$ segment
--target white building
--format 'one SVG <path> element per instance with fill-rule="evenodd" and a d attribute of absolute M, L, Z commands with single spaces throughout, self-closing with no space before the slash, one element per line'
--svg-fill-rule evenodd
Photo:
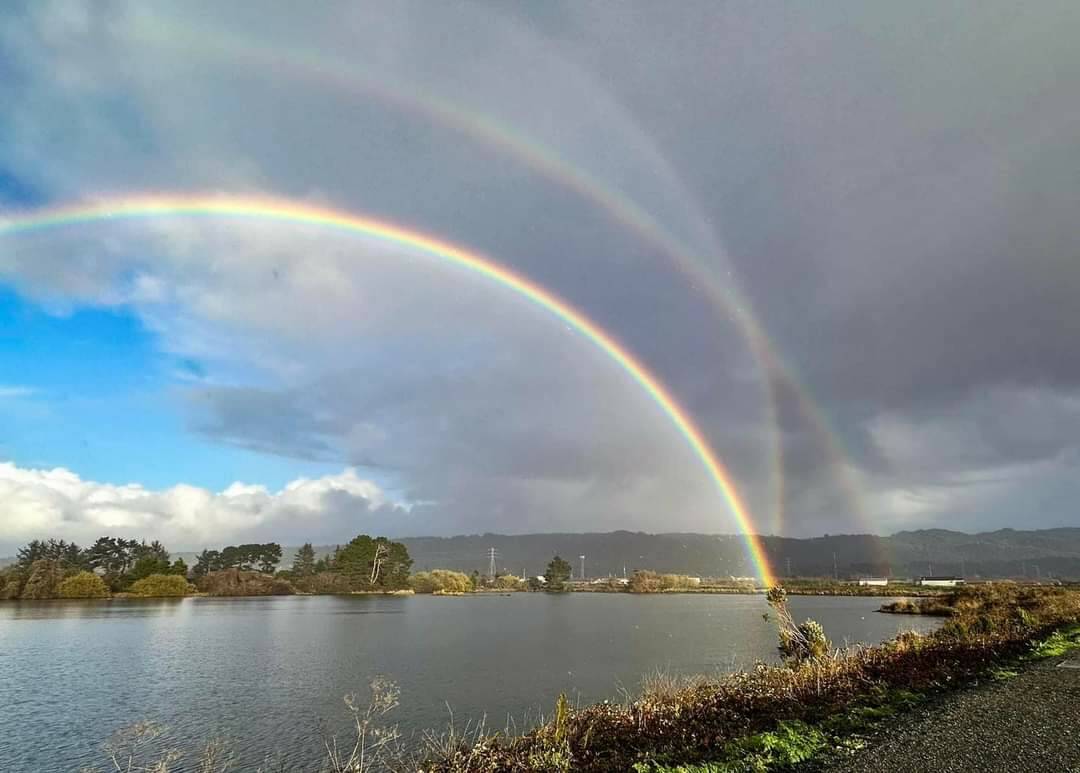
<path fill-rule="evenodd" d="M 920 577 L 915 584 L 922 586 L 941 587 L 956 587 L 965 584 L 965 579 L 953 576 L 929 576 L 927 577 Z"/>

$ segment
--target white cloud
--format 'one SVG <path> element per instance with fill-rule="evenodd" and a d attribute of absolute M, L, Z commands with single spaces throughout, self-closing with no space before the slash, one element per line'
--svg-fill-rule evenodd
<path fill-rule="evenodd" d="M 339 537 L 362 531 L 385 529 L 396 518 L 407 518 L 407 509 L 391 501 L 376 483 L 360 478 L 355 469 L 345 469 L 342 473 L 313 479 L 299 478 L 278 491 L 238 482 L 218 493 L 186 484 L 162 490 L 152 490 L 136 484 L 117 485 L 86 480 L 64 468 L 45 470 L 21 468 L 11 463 L 0 463 L 0 546 L 9 550 L 30 539 L 54 536 L 85 543 L 105 534 L 135 538 L 160 539 L 173 548 L 184 549 L 273 535 L 280 539 L 313 539 L 335 531 Z"/>

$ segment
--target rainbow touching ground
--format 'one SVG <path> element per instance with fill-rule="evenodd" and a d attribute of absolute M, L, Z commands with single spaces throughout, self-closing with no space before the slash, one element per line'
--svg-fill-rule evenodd
<path fill-rule="evenodd" d="M 284 199 L 206 195 L 138 195 L 38 210 L 0 215 L 0 236 L 65 227 L 117 219 L 136 219 L 172 216 L 238 218 L 308 225 L 348 232 L 427 253 L 482 276 L 514 292 L 551 313 L 587 338 L 626 371 L 664 412 L 693 450 L 736 519 L 758 578 L 767 586 L 774 585 L 774 576 L 747 509 L 738 494 L 731 477 L 685 410 L 679 405 L 662 382 L 613 337 L 581 313 L 538 284 L 489 259 L 458 246 L 405 227 L 338 210 Z"/>

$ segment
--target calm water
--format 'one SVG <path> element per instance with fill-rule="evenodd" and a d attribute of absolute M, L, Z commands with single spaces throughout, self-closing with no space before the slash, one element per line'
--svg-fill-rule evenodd
<path fill-rule="evenodd" d="M 489 727 L 502 729 L 510 716 L 520 725 L 550 707 L 561 690 L 584 702 L 617 697 L 620 686 L 635 690 L 644 674 L 658 668 L 681 673 L 712 672 L 775 658 L 775 627 L 761 618 L 767 607 L 762 597 L 706 595 L 635 596 L 602 594 L 454 597 L 303 597 L 84 602 L 24 602 L 0 604 L 0 771 L 66 771 L 92 764 L 105 767 L 100 745 L 116 730 L 143 718 L 164 723 L 177 746 L 219 735 L 230 737 L 244 770 L 275 751 L 291 764 L 318 760 L 320 719 L 339 730 L 344 719 L 343 693 L 363 690 L 374 675 L 387 675 L 401 687 L 401 705 L 391 716 L 405 733 L 447 725 L 449 704 L 458 723 L 486 714 Z M 933 620 L 874 614 L 883 599 L 795 597 L 790 601 L 796 618 L 814 617 L 836 642 L 876 642 L 894 635 L 899 628 L 932 627 Z"/>

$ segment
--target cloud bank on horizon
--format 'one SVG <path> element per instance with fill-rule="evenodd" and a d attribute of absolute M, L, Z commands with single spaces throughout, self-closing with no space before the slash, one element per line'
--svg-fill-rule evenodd
<path fill-rule="evenodd" d="M 1072 525 L 1080 485 L 1079 232 L 1073 224 L 1080 191 L 1067 160 L 1075 156 L 1080 60 L 1069 36 L 1080 10 L 1068 2 L 1024 10 L 992 2 L 961 9 L 916 2 L 885 8 L 721 9 L 709 2 L 618 8 L 598 1 L 511 7 L 480 3 L 323 6 L 42 2 L 23 5 L 0 21 L 0 227 L 26 209 L 158 191 L 285 196 L 403 223 L 485 254 L 557 293 L 619 339 L 669 385 L 729 469 L 761 531 L 801 535 L 941 526 L 964 529 Z M 92 539 L 98 530 L 129 529 L 189 547 L 250 538 L 336 542 L 364 529 L 399 535 L 573 530 L 734 531 L 735 523 L 683 440 L 640 388 L 570 329 L 509 294 L 407 249 L 314 228 L 261 221 L 163 217 L 0 236 L 0 550 L 37 535 Z M 794 380 L 764 369 L 735 319 L 670 260 L 658 230 L 702 262 L 704 271 L 745 301 Z"/>

